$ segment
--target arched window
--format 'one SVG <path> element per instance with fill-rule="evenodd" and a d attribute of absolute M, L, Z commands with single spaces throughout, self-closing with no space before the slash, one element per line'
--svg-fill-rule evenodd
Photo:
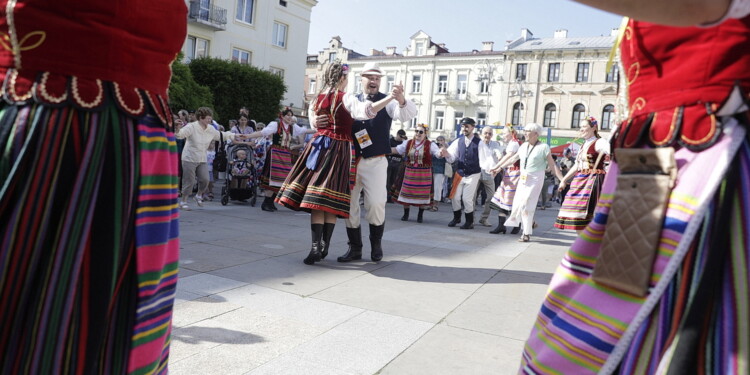
<path fill-rule="evenodd" d="M 545 107 L 544 111 L 544 115 L 543 126 L 546 127 L 555 127 L 556 125 L 556 106 L 552 103 L 548 103 Z"/>
<path fill-rule="evenodd" d="M 584 113 L 585 113 L 585 109 L 584 105 L 579 103 L 574 106 L 572 115 L 572 119 L 571 128 L 578 128 L 580 127 L 580 123 L 585 116 Z"/>
<path fill-rule="evenodd" d="M 519 102 L 518 102 L 513 105 L 511 124 L 512 123 L 515 127 L 516 126 L 521 124 L 523 120 L 522 115 L 524 108 L 523 104 Z"/>
<path fill-rule="evenodd" d="M 613 119 L 614 110 L 614 106 L 610 104 L 604 107 L 603 110 L 601 118 L 601 129 L 603 130 L 607 130 L 611 129 L 611 123 Z"/>

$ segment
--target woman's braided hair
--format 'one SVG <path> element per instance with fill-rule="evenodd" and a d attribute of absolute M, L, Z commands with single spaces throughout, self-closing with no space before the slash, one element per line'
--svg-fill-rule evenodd
<path fill-rule="evenodd" d="M 336 60 L 328 66 L 325 73 L 323 78 L 324 82 L 323 86 L 321 88 L 320 95 L 327 90 L 334 89 L 343 78 L 348 72 L 349 68 L 347 64 L 342 64 L 340 60 Z"/>
<path fill-rule="evenodd" d="M 320 95 L 334 91 L 341 80 L 348 74 L 349 70 L 348 64 L 342 64 L 340 60 L 336 60 L 327 67 L 323 77 L 324 82 L 317 96 L 313 101 L 315 110 L 317 111 L 317 102 Z"/>

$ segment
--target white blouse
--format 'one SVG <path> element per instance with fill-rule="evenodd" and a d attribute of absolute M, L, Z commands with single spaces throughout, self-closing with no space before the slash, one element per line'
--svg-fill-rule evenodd
<path fill-rule="evenodd" d="M 594 148 L 597 153 L 608 155 L 610 154 L 610 143 L 603 138 L 592 137 L 586 140 L 586 141 L 580 149 L 576 158 L 575 164 L 578 170 L 587 169 L 589 168 L 586 154 L 591 144 L 595 142 Z"/>

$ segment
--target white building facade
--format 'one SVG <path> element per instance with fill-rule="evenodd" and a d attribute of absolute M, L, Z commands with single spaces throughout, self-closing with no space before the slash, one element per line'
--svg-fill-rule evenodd
<path fill-rule="evenodd" d="M 329 46 L 317 55 L 309 55 L 305 82 L 320 80 L 325 64 L 336 57 L 349 64 L 356 78 L 366 62 L 377 61 L 385 74 L 381 82 L 381 92 L 387 92 L 394 83 L 403 83 L 408 98 L 417 104 L 419 116 L 409 124 L 393 123 L 392 132 L 404 128 L 410 136 L 410 130 L 417 122 L 430 125 L 432 139 L 441 134 L 451 139 L 457 134 L 459 120 L 464 117 L 472 117 L 481 125 L 522 124 L 536 122 L 551 129 L 551 137 L 575 137 L 580 119 L 589 114 L 602 121 L 612 117 L 617 91 L 617 71 L 606 72 L 606 65 L 615 36 L 580 38 L 568 38 L 565 30 L 558 31 L 553 38 L 534 38 L 530 31 L 523 29 L 521 37 L 507 44 L 502 51 L 494 51 L 494 42 L 483 42 L 481 49 L 468 52 L 451 53 L 442 45 L 434 43 L 426 33 L 419 31 L 410 38 L 409 46 L 399 55 L 393 47 L 388 47 L 385 52 L 374 50 L 367 56 L 343 48 L 340 38 L 335 37 Z M 361 92 L 360 79 L 350 79 L 348 91 Z M 308 101 L 315 95 L 308 90 Z M 610 127 L 608 121 L 602 128 Z"/>
<path fill-rule="evenodd" d="M 207 56 L 233 60 L 267 70 L 282 77 L 287 88 L 285 97 L 280 104 L 301 110 L 304 100 L 305 60 L 309 33 L 312 8 L 318 4 L 317 0 L 188 0 L 187 4 L 189 9 L 188 22 L 188 33 L 183 49 L 186 61 L 196 57 Z"/>

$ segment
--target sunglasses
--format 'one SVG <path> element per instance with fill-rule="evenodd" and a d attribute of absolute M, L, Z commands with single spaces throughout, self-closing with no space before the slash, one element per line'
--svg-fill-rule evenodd
<path fill-rule="evenodd" d="M 415 133 L 420 134 L 425 134 L 425 131 L 423 130 L 416 130 Z"/>

